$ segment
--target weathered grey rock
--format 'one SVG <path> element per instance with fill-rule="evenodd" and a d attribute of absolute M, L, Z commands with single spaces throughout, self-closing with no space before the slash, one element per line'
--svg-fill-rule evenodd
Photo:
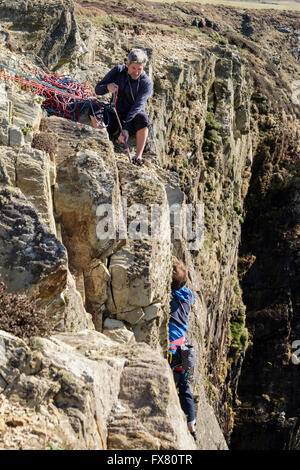
<path fill-rule="evenodd" d="M 199 450 L 229 450 L 223 434 L 220 427 L 215 415 L 213 408 L 208 403 L 204 389 L 202 385 L 198 400 L 197 411 L 197 422 L 196 424 L 198 432 L 198 438 L 197 440 Z M 206 424 L 209 423 L 209 426 Z"/>
<path fill-rule="evenodd" d="M 2 22 L 6 22 L 7 28 L 11 30 L 10 38 L 13 43 L 19 45 L 27 51 L 35 52 L 44 62 L 49 67 L 53 67 L 73 56 L 79 56 L 87 52 L 87 51 L 80 37 L 74 15 L 74 3 L 70 0 L 50 0 L 46 2 L 35 0 L 28 0 L 24 3 L 16 0 L 2 0 L 0 6 L 0 13 Z"/>
<path fill-rule="evenodd" d="M 4 145 L 8 145 L 9 142 L 8 127 L 10 120 L 11 109 L 6 90 L 5 83 L 1 83 L 0 86 L 0 144 Z"/>
<path fill-rule="evenodd" d="M 15 117 L 13 117 L 12 120 L 12 124 L 15 125 L 20 128 L 26 126 L 26 124 L 25 120 Z"/>
<path fill-rule="evenodd" d="M 91 261 L 88 269 L 85 274 L 85 290 L 89 305 L 89 312 L 94 313 L 107 301 L 107 285 L 111 277 L 109 272 L 105 265 L 99 260 L 96 259 Z"/>
<path fill-rule="evenodd" d="M 191 449 L 196 447 L 190 435 L 186 434 L 186 425 L 182 420 L 182 411 L 176 407 L 178 398 L 170 368 L 165 360 L 160 358 L 158 364 L 154 359 L 153 353 L 148 346 L 144 351 L 144 346 L 138 343 L 135 350 L 139 358 L 139 363 L 129 361 L 122 377 L 122 386 L 118 399 L 118 404 L 113 411 L 108 436 L 109 449 L 182 449 L 186 448 Z M 149 371 L 155 367 L 155 373 Z M 134 395 L 134 406 L 132 401 Z"/>
<path fill-rule="evenodd" d="M 104 327 L 105 329 L 110 330 L 122 328 L 125 326 L 123 322 L 122 321 L 110 318 L 106 318 L 104 322 Z"/>
<path fill-rule="evenodd" d="M 42 115 L 42 110 L 40 105 L 43 100 L 39 97 L 20 90 L 16 91 L 6 91 L 6 84 L 1 84 L 0 93 L 0 108 L 1 112 L 0 123 L 0 143 L 4 145 L 9 145 L 15 147 L 23 147 L 27 143 L 31 143 L 33 137 L 32 132 L 33 129 L 38 129 Z M 0 59 L 3 64 L 16 68 L 15 61 L 6 56 L 1 55 Z M 13 87 L 13 82 L 9 85 Z M 13 76 L 12 72 L 9 73 Z"/>
<path fill-rule="evenodd" d="M 7 147 L 2 147 L 0 151 L 0 159 L 2 167 L 5 167 L 8 177 L 7 182 L 19 187 L 27 198 L 34 206 L 41 219 L 53 234 L 56 234 L 55 220 L 53 214 L 52 192 L 51 187 L 53 183 L 55 170 L 54 165 L 48 154 L 39 150 L 32 149 L 28 144 L 21 149 L 14 149 Z"/>
<path fill-rule="evenodd" d="M 12 382 L 20 375 L 19 368 L 26 355 L 28 348 L 25 342 L 19 338 L 16 337 L 5 331 L 1 331 L 0 338 L 0 366 L 1 370 L 0 374 L 2 387 L 1 385 L 0 392 L 2 392 L 6 388 L 8 384 Z M 12 357 L 19 358 L 12 366 L 11 361 Z"/>
<path fill-rule="evenodd" d="M 84 277 L 83 272 L 84 271 L 80 271 L 72 270 L 72 274 L 75 281 L 77 290 L 80 292 L 82 299 L 85 305 L 86 300 L 85 293 Z M 60 241 L 62 241 L 62 239 L 60 236 Z"/>
<path fill-rule="evenodd" d="M 70 263 L 75 270 L 83 274 L 86 303 L 89 312 L 95 314 L 106 301 L 107 297 L 107 286 L 111 276 L 105 265 L 100 259 L 104 259 L 117 249 L 121 242 L 116 240 L 116 236 L 110 238 L 106 236 L 102 238 L 98 236 L 98 222 L 102 220 L 103 216 L 97 212 L 99 208 L 108 206 L 115 211 L 116 217 L 115 221 L 117 226 L 119 214 L 119 190 L 117 168 L 105 133 L 96 131 L 90 127 L 73 123 L 57 118 L 49 118 L 45 124 L 47 131 L 55 133 L 58 137 L 58 171 L 54 195 L 55 208 L 62 227 L 62 239 L 68 250 Z"/>
<path fill-rule="evenodd" d="M 122 321 L 110 318 L 106 318 L 103 325 L 103 334 L 104 334 L 113 340 L 119 343 L 134 343 L 135 341 L 134 333 L 133 332 L 128 330 Z"/>
<path fill-rule="evenodd" d="M 1 144 L 5 145 L 9 145 L 9 133 L 8 129 L 9 125 L 9 122 L 5 117 L 0 119 L 0 140 Z"/>
<path fill-rule="evenodd" d="M 131 324 L 134 325 L 141 321 L 141 320 L 145 315 L 144 311 L 142 308 L 138 308 L 128 312 L 121 312 L 116 315 L 118 319 L 123 320 L 127 320 L 125 321 Z"/>
<path fill-rule="evenodd" d="M 85 300 L 88 311 L 94 315 L 94 322 L 98 316 L 99 308 L 105 303 L 111 313 L 129 323 L 136 324 L 143 318 L 144 314 L 140 307 L 149 305 L 157 298 L 166 299 L 168 279 L 163 274 L 170 260 L 169 220 L 167 211 L 168 205 L 163 186 L 153 174 L 145 172 L 138 172 L 122 164 L 118 172 L 104 131 L 98 132 L 84 125 L 80 125 L 57 118 L 51 118 L 43 121 L 43 129 L 56 134 L 58 138 L 57 164 L 59 168 L 54 195 L 55 208 L 62 227 L 62 240 L 68 250 L 69 258 L 72 268 L 83 275 Z M 115 221 L 117 228 L 120 221 L 126 218 L 120 200 L 120 190 L 130 209 L 134 203 L 143 204 L 150 214 L 151 204 L 158 204 L 161 211 L 157 216 L 155 237 L 149 240 L 130 240 L 135 227 L 133 217 L 129 215 L 127 230 L 124 240 L 115 240 L 117 233 L 110 239 L 102 239 L 98 223 L 102 221 L 101 214 L 97 219 L 97 208 L 104 204 L 108 204 L 116 216 Z M 106 259 L 110 255 L 108 272 L 100 259 Z M 160 335 L 154 334 L 155 339 Z M 155 192 L 152 185 L 156 185 Z"/>
<path fill-rule="evenodd" d="M 90 150 L 79 152 L 76 157 L 70 160 L 68 165 L 59 168 L 54 195 L 55 207 L 64 228 L 65 238 L 64 242 L 69 249 L 70 261 L 75 268 L 87 270 L 92 259 L 94 250 L 99 255 L 112 250 L 116 243 L 114 239 L 109 237 L 102 239 L 97 236 L 97 225 L 101 216 L 97 215 L 98 206 L 108 204 L 112 207 L 117 207 L 118 201 L 118 190 L 116 170 L 113 165 L 113 161 L 105 160 L 104 155 Z M 85 238 L 81 237 L 85 232 Z"/>
<path fill-rule="evenodd" d="M 60 242 L 54 237 L 51 241 L 43 242 L 43 237 L 50 237 L 50 231 L 55 234 L 51 190 L 51 169 L 53 165 L 48 155 L 41 151 L 29 148 L 23 149 L 21 153 L 8 147 L 1 147 L 0 152 L 0 167 L 1 183 L 5 185 L 3 194 L 20 196 L 16 207 L 10 209 L 10 214 L 8 220 L 5 214 L 9 207 L 6 202 L 2 220 L 3 243 L 1 251 L 2 259 L 2 271 L 9 288 L 15 292 L 24 291 L 30 295 L 37 294 L 40 301 L 53 321 L 53 326 L 57 329 L 74 331 L 84 328 L 93 328 L 93 324 L 84 307 L 80 293 L 76 290 L 76 286 L 66 264 L 66 254 Z M 61 264 L 61 274 L 54 274 L 48 292 L 45 283 L 52 264 L 49 248 L 52 243 L 52 256 L 56 252 L 56 261 L 57 265 Z M 20 224 L 24 224 L 23 233 L 16 229 L 17 219 L 19 214 Z M 22 192 L 15 188 L 10 185 L 18 185 Z M 32 221 L 28 215 L 29 208 L 32 214 Z M 11 214 L 15 214 L 15 221 L 10 219 Z M 9 268 L 7 264 L 6 259 L 10 259 Z M 39 282 L 41 291 L 36 287 Z M 5 241 L 7 236 L 10 241 Z M 9 220 L 9 224 L 4 222 Z"/>
<path fill-rule="evenodd" d="M 126 202 L 127 208 L 127 232 L 128 240 L 125 246 L 111 257 L 109 269 L 111 273 L 111 292 L 107 304 L 110 312 L 115 314 L 132 310 L 136 308 L 150 305 L 155 299 L 165 299 L 168 291 L 168 279 L 166 275 L 170 261 L 170 229 L 168 204 L 165 190 L 157 176 L 146 170 L 141 172 L 131 171 L 123 164 L 119 165 L 120 183 L 122 190 L 122 196 Z M 150 219 L 152 214 L 154 214 L 152 220 L 156 223 L 151 226 Z M 136 229 L 139 224 L 141 228 L 140 232 Z M 155 213 L 153 207 L 159 209 Z"/>
<path fill-rule="evenodd" d="M 103 334 L 104 334 L 111 339 L 119 343 L 126 343 L 124 344 L 131 343 L 135 343 L 135 337 L 133 332 L 128 330 L 124 325 L 122 328 L 109 329 L 103 329 Z"/>
<path fill-rule="evenodd" d="M 9 127 L 9 145 L 13 147 L 20 147 L 24 146 L 25 142 L 24 140 L 24 136 L 20 128 L 16 126 L 13 125 Z"/>
<path fill-rule="evenodd" d="M 106 310 L 105 305 L 102 305 L 92 316 L 94 327 L 97 330 L 95 331 L 103 332 L 103 324 L 104 312 L 106 312 Z"/>
<path fill-rule="evenodd" d="M 85 72 L 94 64 L 95 60 L 95 51 L 97 47 L 97 36 L 95 28 L 92 25 L 91 21 L 86 18 L 83 18 L 82 21 L 78 22 L 77 23 L 81 39 L 83 40 L 86 47 L 86 53 L 80 56 L 80 65 L 84 72 Z"/>
<path fill-rule="evenodd" d="M 55 299 L 45 305 L 46 312 L 52 320 L 56 331 L 71 331 L 73 332 L 88 328 L 92 330 L 95 329 L 91 314 L 87 312 L 81 295 L 77 288 L 74 278 L 68 270 L 66 285 L 61 291 Z"/>
<path fill-rule="evenodd" d="M 47 446 L 65 449 L 185 449 L 194 449 L 195 445 L 187 429 L 168 363 L 146 345 L 138 344 L 118 344 L 100 333 L 87 330 L 75 334 L 67 333 L 53 336 L 49 339 L 33 338 L 29 347 L 20 339 L 0 331 L 0 376 L 5 381 L 0 398 L 0 408 L 4 423 L 4 433 L 0 435 L 0 448 L 42 449 Z M 8 426 L 9 418 L 25 424 L 13 429 Z M 2 405 L 7 403 L 8 398 L 13 412 L 9 414 Z"/>
<path fill-rule="evenodd" d="M 11 91 L 7 93 L 8 100 L 10 101 L 12 109 L 11 111 L 13 123 L 16 124 L 19 120 L 19 126 L 20 128 L 23 120 L 24 127 L 28 127 L 32 130 L 36 131 L 39 127 L 43 114 L 41 103 L 43 102 L 43 98 L 36 95 L 25 92 L 19 90 L 17 91 Z"/>
<path fill-rule="evenodd" d="M 15 169 L 16 155 L 15 151 L 9 147 L 0 146 L 0 184 L 14 186 L 16 185 L 16 173 Z"/>
<path fill-rule="evenodd" d="M 106 153 L 100 152 L 104 146 L 99 148 L 99 153 L 89 150 L 79 152 L 74 158 L 69 160 L 68 164 L 59 168 L 57 176 L 57 182 L 54 193 L 54 201 L 57 214 L 60 218 L 62 229 L 62 240 L 68 250 L 70 264 L 76 270 L 83 273 L 85 285 L 86 304 L 89 311 L 94 314 L 106 300 L 107 292 L 107 286 L 110 276 L 104 264 L 97 260 L 101 255 L 103 259 L 118 247 L 120 242 L 112 238 L 99 239 L 97 235 L 97 225 L 101 217 L 97 215 L 98 207 L 107 203 L 111 207 L 117 207 L 119 194 L 116 168 L 106 148 Z"/>
<path fill-rule="evenodd" d="M 52 233 L 56 234 L 55 222 L 53 214 L 53 205 L 52 198 L 51 179 L 54 171 L 53 166 L 54 166 L 48 154 L 42 151 L 27 146 L 20 154 L 20 151 L 16 157 L 16 172 L 17 184 L 29 201 L 32 202 L 37 212 L 43 221 L 49 228 Z"/>
<path fill-rule="evenodd" d="M 10 291 L 19 292 L 27 292 L 31 295 L 35 294 L 42 300 L 53 298 L 65 288 L 67 272 L 67 257 L 65 249 L 52 233 L 51 234 L 41 222 L 32 204 L 27 201 L 19 189 L 3 185 L 0 189 L 0 232 L 1 236 L 0 243 L 0 272 Z"/>
<path fill-rule="evenodd" d="M 109 161 L 112 157 L 112 145 L 108 139 L 108 135 L 105 129 L 99 130 L 95 130 L 89 125 L 81 124 L 54 116 L 44 119 L 41 123 L 42 131 L 57 135 L 58 143 L 57 153 L 55 156 L 56 165 L 59 167 L 65 160 L 68 160 L 82 150 L 92 150 L 99 153 L 103 158 L 105 156 Z M 115 168 L 114 163 L 112 168 Z"/>
<path fill-rule="evenodd" d="M 165 310 L 162 316 L 155 318 L 150 321 L 145 321 L 145 317 L 138 323 L 132 327 L 135 337 L 138 342 L 144 342 L 154 349 L 160 351 L 161 354 L 164 354 L 168 346 L 167 338 L 168 338 L 167 316 L 167 312 Z"/>
<path fill-rule="evenodd" d="M 143 308 L 145 316 L 144 319 L 146 321 L 150 321 L 156 318 L 161 316 L 162 312 L 162 307 L 161 303 L 156 303 Z"/>
<path fill-rule="evenodd" d="M 40 425 L 35 422 L 26 429 L 22 429 L 22 448 L 31 448 L 30 435 L 35 437 L 34 448 L 45 448 L 45 442 L 43 428 L 47 422 L 47 440 L 46 444 L 55 445 L 63 449 L 69 448 L 78 449 L 102 449 L 106 447 L 107 418 L 118 393 L 120 376 L 122 372 L 124 360 L 110 357 L 108 361 L 96 362 L 76 353 L 76 349 L 58 340 L 52 341 L 44 339 L 36 339 L 33 343 L 33 350 L 27 349 L 28 359 L 19 370 L 19 376 L 15 383 L 9 382 L 5 390 L 5 396 L 9 397 L 10 401 L 23 406 L 26 412 L 28 408 L 35 409 L 39 418 Z M 5 339 L 5 343 L 12 344 L 7 360 L 12 360 L 14 356 L 13 350 L 16 339 Z M 114 344 L 101 335 L 104 339 L 99 345 L 106 346 Z M 52 371 L 48 376 L 43 376 L 49 365 Z M 4 349 L 7 355 L 7 344 Z M 28 393 L 31 388 L 32 392 Z"/>

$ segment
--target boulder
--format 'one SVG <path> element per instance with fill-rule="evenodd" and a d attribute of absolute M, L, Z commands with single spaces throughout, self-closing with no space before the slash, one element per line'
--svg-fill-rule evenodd
<path fill-rule="evenodd" d="M 49 338 L 33 338 L 29 344 L 5 331 L 0 331 L 0 413 L 2 418 L 0 436 L 0 449 L 41 450 L 47 448 L 69 450 L 161 449 L 165 450 L 180 449 L 195 449 L 195 444 L 187 429 L 185 418 L 180 406 L 171 371 L 167 361 L 145 344 L 120 344 L 95 331 L 83 330 L 77 333 L 64 333 L 55 335 Z"/>
<path fill-rule="evenodd" d="M 124 323 L 118 320 L 110 318 L 106 318 L 104 322 L 103 334 L 104 334 L 113 340 L 120 343 L 130 343 L 135 342 L 135 338 L 133 332 L 127 329 Z"/>

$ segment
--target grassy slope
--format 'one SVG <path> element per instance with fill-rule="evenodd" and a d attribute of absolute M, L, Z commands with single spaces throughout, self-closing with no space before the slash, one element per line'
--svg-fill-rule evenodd
<path fill-rule="evenodd" d="M 300 11 L 300 0 L 293 1 L 277 0 L 267 0 L 263 2 L 259 2 L 244 0 L 245 1 L 233 0 L 185 0 L 186 3 L 191 3 L 215 5 L 234 6 L 235 8 L 260 9 L 290 10 L 291 11 Z M 164 0 L 164 3 L 178 3 L 174 0 Z M 161 2 L 161 0 L 151 0 L 154 2 Z"/>

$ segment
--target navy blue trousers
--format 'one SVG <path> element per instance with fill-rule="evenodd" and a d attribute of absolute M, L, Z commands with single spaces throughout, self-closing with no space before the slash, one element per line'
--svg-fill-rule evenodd
<path fill-rule="evenodd" d="M 182 410 L 183 410 L 187 417 L 187 421 L 190 422 L 195 419 L 195 412 L 194 401 L 188 382 L 188 374 L 186 370 L 180 371 L 173 371 L 174 378 L 175 384 L 178 390 L 179 394 L 179 398 Z"/>

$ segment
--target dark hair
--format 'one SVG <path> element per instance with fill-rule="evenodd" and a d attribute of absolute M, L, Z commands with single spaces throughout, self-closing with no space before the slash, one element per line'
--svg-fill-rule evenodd
<path fill-rule="evenodd" d="M 173 271 L 171 289 L 173 289 L 177 290 L 184 286 L 186 284 L 188 275 L 187 269 L 183 262 L 178 260 L 173 260 Z"/>

